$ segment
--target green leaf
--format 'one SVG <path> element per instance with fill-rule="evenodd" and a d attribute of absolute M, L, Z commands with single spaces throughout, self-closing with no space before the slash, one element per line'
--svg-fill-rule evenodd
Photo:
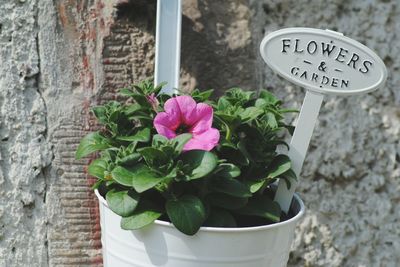
<path fill-rule="evenodd" d="M 268 143 L 268 145 L 273 146 L 283 145 L 284 146 L 288 149 L 289 149 L 289 146 L 285 141 L 281 140 L 269 140 Z"/>
<path fill-rule="evenodd" d="M 147 92 L 148 94 L 153 93 L 156 95 L 158 95 L 164 86 L 168 84 L 168 82 L 162 82 L 156 86 L 154 87 L 154 86 L 151 81 L 150 82 L 154 88 L 152 88 L 149 92 Z"/>
<path fill-rule="evenodd" d="M 288 131 L 291 136 L 293 136 L 295 129 L 295 127 L 290 125 L 285 125 L 285 127 Z"/>
<path fill-rule="evenodd" d="M 148 201 L 146 198 L 142 198 L 139 203 L 138 207 L 135 210 L 132 215 L 121 219 L 121 228 L 127 230 L 132 230 L 139 229 L 148 225 L 152 223 L 162 215 L 163 211 L 152 202 Z"/>
<path fill-rule="evenodd" d="M 279 204 L 277 202 L 273 201 L 266 196 L 258 196 L 260 197 L 251 198 L 246 206 L 235 211 L 237 213 L 243 215 L 263 217 L 264 218 L 270 220 L 274 222 L 278 222 L 280 221 L 280 217 L 281 211 Z"/>
<path fill-rule="evenodd" d="M 248 198 L 242 198 L 236 197 L 221 193 L 211 193 L 206 196 L 207 201 L 211 204 L 209 205 L 220 207 L 226 209 L 232 210 L 240 208 L 246 205 L 248 201 Z"/>
<path fill-rule="evenodd" d="M 182 151 L 185 144 L 192 138 L 192 134 L 187 133 L 185 134 L 181 134 L 176 137 L 170 141 L 172 145 L 175 149 L 175 152 L 178 154 L 180 154 Z"/>
<path fill-rule="evenodd" d="M 77 158 L 75 159 L 80 159 L 94 152 L 105 149 L 111 147 L 111 146 L 108 141 L 107 138 L 103 137 L 99 132 L 94 132 L 87 135 L 81 140 L 80 144 L 77 149 L 75 157 Z"/>
<path fill-rule="evenodd" d="M 158 148 L 163 145 L 167 143 L 169 139 L 168 140 L 165 136 L 158 134 L 157 134 L 153 136 L 152 145 L 153 146 L 157 148 Z"/>
<path fill-rule="evenodd" d="M 136 112 L 141 110 L 142 108 L 139 104 L 135 103 L 131 104 L 127 106 L 126 107 L 124 111 L 127 116 L 134 114 Z"/>
<path fill-rule="evenodd" d="M 226 92 L 227 97 L 231 103 L 242 106 L 252 99 L 254 96 L 255 92 L 251 91 L 245 91 L 240 88 L 235 87 L 230 89 Z"/>
<path fill-rule="evenodd" d="M 253 181 L 249 180 L 245 181 L 245 183 L 249 188 L 251 193 L 254 193 L 261 189 L 265 183 L 266 180 L 264 178 L 263 180 L 259 180 Z"/>
<path fill-rule="evenodd" d="M 234 127 L 241 123 L 240 122 L 239 116 L 237 116 L 226 114 L 222 112 L 218 111 L 219 112 L 215 112 L 216 117 L 218 117 L 218 119 L 226 123 L 226 125 L 233 127 Z"/>
<path fill-rule="evenodd" d="M 107 162 L 104 160 L 100 158 L 92 161 L 91 163 L 88 167 L 88 173 L 93 176 L 102 179 L 104 179 L 104 173 L 107 169 Z"/>
<path fill-rule="evenodd" d="M 212 94 L 214 90 L 212 89 L 204 91 L 201 91 L 197 89 L 195 89 L 191 94 L 192 98 L 197 102 L 203 102 L 207 101 Z"/>
<path fill-rule="evenodd" d="M 143 147 L 145 148 L 138 149 L 138 151 L 143 157 L 148 165 L 152 166 L 157 165 L 155 166 L 160 166 L 164 164 L 170 160 L 166 154 L 163 151 L 156 148 L 150 147 Z"/>
<path fill-rule="evenodd" d="M 230 106 L 231 106 L 230 102 L 224 97 L 220 97 L 222 98 L 219 98 L 218 104 L 217 108 L 218 106 L 218 110 L 225 110 Z"/>
<path fill-rule="evenodd" d="M 92 107 L 92 111 L 97 119 L 101 124 L 106 124 L 107 122 L 106 107 L 102 106 Z"/>
<path fill-rule="evenodd" d="M 121 216 L 124 217 L 131 215 L 134 211 L 137 206 L 140 196 L 139 194 L 131 190 L 127 191 L 117 191 L 114 189 L 109 191 L 106 195 L 107 204 L 112 211 Z"/>
<path fill-rule="evenodd" d="M 224 193 L 232 196 L 244 198 L 249 197 L 253 196 L 252 195 L 248 187 L 240 181 L 233 179 L 219 177 L 215 179 L 211 182 L 210 187 L 213 191 Z"/>
<path fill-rule="evenodd" d="M 205 208 L 203 204 L 200 199 L 194 196 L 190 195 L 185 195 L 175 200 L 168 200 L 166 204 L 166 210 L 169 217 L 171 221 L 178 230 L 187 235 L 194 235 L 199 229 L 205 220 L 206 218 L 206 213 Z"/>
<path fill-rule="evenodd" d="M 212 209 L 207 219 L 204 224 L 206 225 L 204 226 L 215 227 L 235 227 L 238 225 L 237 224 L 233 216 L 228 211 L 221 209 Z"/>
<path fill-rule="evenodd" d="M 223 158 L 228 159 L 228 161 L 233 163 L 236 165 L 245 166 L 249 165 L 250 161 L 249 160 L 240 150 L 233 146 L 227 143 L 224 144 L 220 146 L 220 154 L 221 154 Z"/>
<path fill-rule="evenodd" d="M 299 110 L 297 109 L 280 109 L 279 112 L 282 113 L 299 113 Z"/>
<path fill-rule="evenodd" d="M 207 151 L 199 150 L 191 150 L 186 152 L 181 155 L 181 159 L 186 166 L 185 171 L 186 176 L 188 180 L 191 180 L 201 178 L 207 175 L 213 171 L 217 165 L 217 157 L 212 153 Z"/>
<path fill-rule="evenodd" d="M 278 105 L 282 102 L 274 96 L 274 95 L 269 92 L 265 90 L 261 90 L 260 95 L 259 97 L 263 99 L 268 103 L 274 105 Z"/>
<path fill-rule="evenodd" d="M 243 163 L 243 165 L 247 165 L 252 161 L 253 161 L 251 156 L 246 147 L 246 145 L 244 141 L 245 140 L 240 140 L 238 144 L 238 148 L 245 158 L 246 159 Z"/>
<path fill-rule="evenodd" d="M 119 93 L 124 96 L 131 96 L 133 94 L 132 90 L 128 89 L 129 88 L 124 88 L 120 90 L 119 89 Z"/>
<path fill-rule="evenodd" d="M 116 162 L 118 164 L 124 165 L 133 164 L 137 163 L 138 159 L 142 156 L 138 153 L 134 153 L 127 155 L 121 158 L 118 158 Z"/>
<path fill-rule="evenodd" d="M 267 122 L 270 128 L 273 129 L 277 128 L 278 127 L 278 123 L 276 119 L 274 114 L 269 112 L 267 113 L 266 114 Z"/>
<path fill-rule="evenodd" d="M 257 99 L 255 103 L 255 107 L 262 108 L 267 105 L 267 101 L 261 98 Z"/>
<path fill-rule="evenodd" d="M 112 170 L 111 174 L 113 179 L 118 183 L 125 186 L 132 186 L 132 182 L 135 177 L 135 173 L 123 167 L 119 166 L 118 166 Z"/>
<path fill-rule="evenodd" d="M 144 95 L 135 93 L 130 93 L 129 96 L 133 98 L 137 103 L 143 107 L 150 106 L 150 104 L 147 100 L 147 99 Z"/>
<path fill-rule="evenodd" d="M 151 121 L 152 123 L 153 119 L 152 117 L 151 117 L 149 112 L 148 112 L 139 111 L 134 114 L 129 116 L 129 119 L 132 120 L 140 120 L 148 122 Z"/>
<path fill-rule="evenodd" d="M 152 171 L 145 165 L 140 164 L 130 169 L 125 168 L 120 166 L 116 167 L 112 172 L 113 179 L 122 185 L 131 186 L 139 193 L 143 192 L 154 187 L 159 183 L 165 180 L 167 178 L 160 178 Z"/>
<path fill-rule="evenodd" d="M 249 107 L 244 110 L 244 111 L 239 114 L 243 122 L 247 122 L 255 119 L 260 115 L 264 113 L 264 111 L 263 110 L 256 107 Z"/>
<path fill-rule="evenodd" d="M 281 154 L 277 156 L 273 159 L 273 160 L 269 165 L 267 170 L 268 178 L 275 178 L 288 171 L 291 167 L 291 162 L 289 157 L 285 155 Z"/>
<path fill-rule="evenodd" d="M 155 173 L 148 169 L 141 172 L 137 173 L 136 177 L 133 180 L 132 185 L 135 189 L 137 192 L 141 193 L 150 189 L 154 187 L 161 182 L 165 181 L 167 178 L 165 177 L 161 178 L 156 175 Z"/>
<path fill-rule="evenodd" d="M 286 183 L 288 190 L 290 190 L 292 181 L 297 181 L 297 177 L 293 170 L 291 169 L 281 175 L 280 178 L 281 179 L 283 179 Z"/>
<path fill-rule="evenodd" d="M 295 173 L 292 169 L 289 169 L 288 171 L 283 174 L 282 173 L 282 178 L 293 180 L 297 181 L 297 177 Z"/>
<path fill-rule="evenodd" d="M 91 190 L 94 190 L 99 189 L 102 184 L 104 181 L 100 179 L 98 180 L 93 184 L 91 188 L 93 189 Z"/>
<path fill-rule="evenodd" d="M 240 176 L 241 172 L 239 168 L 236 165 L 228 163 L 223 163 L 218 166 L 218 170 L 216 174 L 221 177 L 230 178 L 234 178 Z"/>
<path fill-rule="evenodd" d="M 137 132 L 135 135 L 131 136 L 121 136 L 117 137 L 118 140 L 134 142 L 146 142 L 150 141 L 150 130 L 148 127 Z"/>
<path fill-rule="evenodd" d="M 120 225 L 122 229 L 127 230 L 134 230 L 142 228 L 152 223 L 162 215 L 162 213 L 157 211 L 151 210 L 141 210 L 143 211 L 134 212 L 131 216 L 122 218 L 121 221 Z"/>

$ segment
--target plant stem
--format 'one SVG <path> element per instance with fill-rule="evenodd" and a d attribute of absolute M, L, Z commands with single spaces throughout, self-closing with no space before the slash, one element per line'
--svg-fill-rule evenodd
<path fill-rule="evenodd" d="M 225 137 L 228 142 L 232 141 L 231 140 L 232 134 L 231 130 L 229 126 L 227 126 L 227 128 L 226 137 Z"/>

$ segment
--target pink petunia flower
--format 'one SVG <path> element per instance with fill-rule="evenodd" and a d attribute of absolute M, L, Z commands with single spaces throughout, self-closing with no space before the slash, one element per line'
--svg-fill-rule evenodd
<path fill-rule="evenodd" d="M 213 118 L 213 111 L 212 107 L 204 103 L 199 103 L 197 104 L 193 98 L 189 96 L 179 96 L 168 99 L 164 106 L 165 112 L 158 113 L 155 118 L 153 123 L 158 133 L 170 139 L 174 138 L 178 135 L 184 133 L 191 133 L 192 137 L 185 145 L 183 151 L 193 150 L 203 150 L 210 151 L 217 145 L 220 137 L 220 132 L 216 129 L 211 127 Z"/>

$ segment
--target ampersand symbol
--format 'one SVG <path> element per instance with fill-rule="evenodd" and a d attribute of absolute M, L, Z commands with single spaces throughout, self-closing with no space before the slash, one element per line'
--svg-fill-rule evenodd
<path fill-rule="evenodd" d="M 323 60 L 318 67 L 318 70 L 325 72 L 327 67 L 326 68 L 326 64 Z"/>

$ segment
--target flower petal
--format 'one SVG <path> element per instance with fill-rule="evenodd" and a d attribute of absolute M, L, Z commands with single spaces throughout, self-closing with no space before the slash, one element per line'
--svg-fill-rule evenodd
<path fill-rule="evenodd" d="M 192 139 L 189 140 L 185 145 L 183 150 L 185 151 L 198 149 L 199 150 L 204 150 L 209 151 L 213 149 L 214 147 L 218 145 L 220 134 L 218 130 L 214 128 L 210 128 L 210 129 L 202 133 L 198 134 L 194 134 Z"/>
<path fill-rule="evenodd" d="M 164 110 L 169 114 L 179 114 L 180 120 L 180 121 L 186 125 L 190 126 L 191 125 L 195 122 L 195 115 L 196 103 L 194 99 L 192 97 L 188 96 L 176 96 L 178 97 L 169 98 L 171 99 L 167 100 L 164 106 Z"/>
<path fill-rule="evenodd" d="M 211 128 L 213 119 L 213 111 L 212 107 L 208 105 L 203 103 L 199 103 L 196 107 L 196 120 L 192 127 L 191 126 L 190 132 L 194 134 L 199 134 L 205 132 Z"/>
<path fill-rule="evenodd" d="M 165 112 L 161 112 L 156 115 L 156 116 L 153 122 L 153 124 L 156 129 L 158 133 L 170 139 L 175 137 L 176 136 L 175 131 L 175 129 L 179 126 L 180 122 L 175 116 L 168 114 Z"/>
<path fill-rule="evenodd" d="M 164 126 L 160 125 L 158 126 L 156 126 L 157 131 L 159 134 L 164 136 L 168 138 L 168 139 L 172 139 L 176 137 L 177 136 L 175 132 Z"/>

